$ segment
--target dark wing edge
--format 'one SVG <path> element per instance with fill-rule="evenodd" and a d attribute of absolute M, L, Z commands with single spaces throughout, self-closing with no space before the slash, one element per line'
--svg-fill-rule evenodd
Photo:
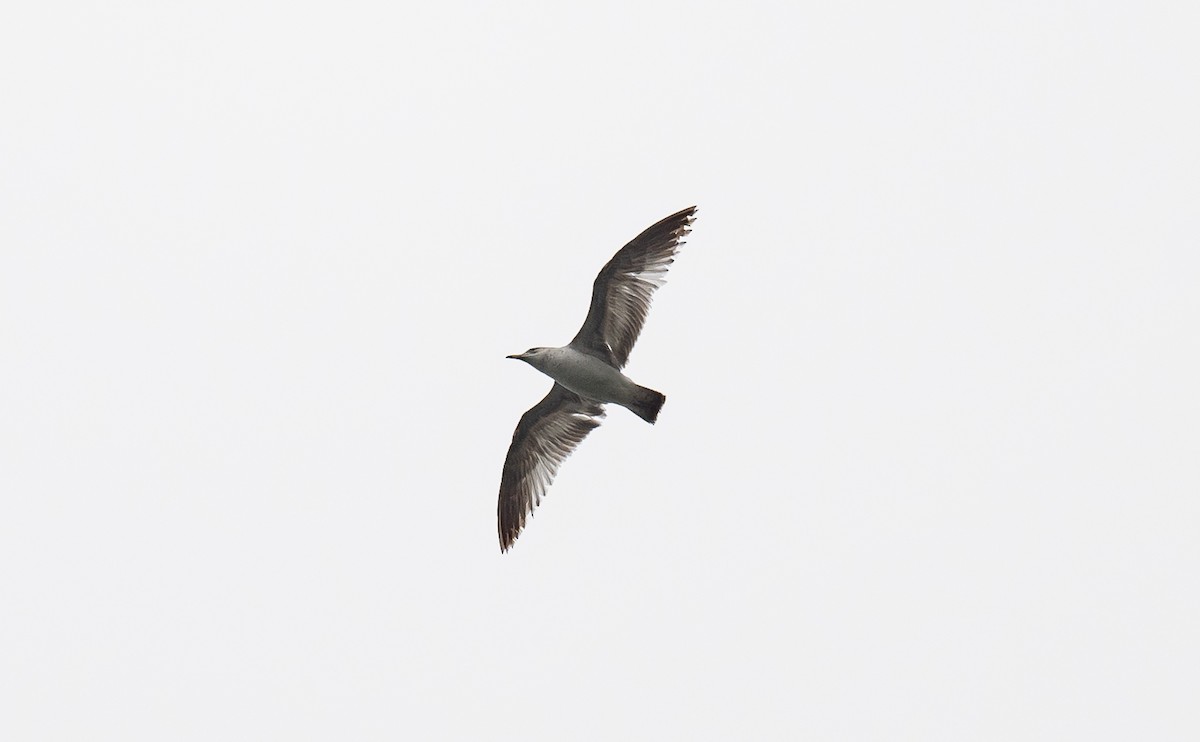
<path fill-rule="evenodd" d="M 663 219 L 645 230 L 623 247 L 601 270 L 594 281 L 592 298 L 587 317 L 570 345 L 602 359 L 618 368 L 623 368 L 644 324 L 653 292 L 665 282 L 665 275 L 694 220 L 697 206 L 691 206 Z"/>
<path fill-rule="evenodd" d="M 562 463 L 600 422 L 605 415 L 602 405 L 583 399 L 556 382 L 546 397 L 523 414 L 516 428 L 503 468 L 497 510 L 498 533 L 502 553 L 511 548 L 532 512 L 540 503 Z"/>

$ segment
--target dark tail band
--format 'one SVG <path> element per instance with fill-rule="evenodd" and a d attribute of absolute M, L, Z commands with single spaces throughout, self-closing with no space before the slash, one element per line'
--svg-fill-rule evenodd
<path fill-rule="evenodd" d="M 649 423 L 654 424 L 665 401 L 665 395 L 653 390 L 640 386 L 637 398 L 629 405 L 629 409 Z"/>

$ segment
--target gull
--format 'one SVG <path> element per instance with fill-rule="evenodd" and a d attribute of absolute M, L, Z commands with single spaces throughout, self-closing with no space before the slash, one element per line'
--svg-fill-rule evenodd
<path fill-rule="evenodd" d="M 577 335 L 566 346 L 555 348 L 534 347 L 522 353 L 506 357 L 526 362 L 555 381 L 549 393 L 519 419 L 502 471 L 497 514 L 501 552 L 510 549 L 564 461 L 605 416 L 604 404 L 619 404 L 653 425 L 665 400 L 665 395 L 635 383 L 621 372 L 647 317 L 652 293 L 664 283 L 666 273 L 691 226 L 697 207 L 693 206 L 669 216 L 645 230 L 616 253 L 595 278 L 589 311 Z"/>

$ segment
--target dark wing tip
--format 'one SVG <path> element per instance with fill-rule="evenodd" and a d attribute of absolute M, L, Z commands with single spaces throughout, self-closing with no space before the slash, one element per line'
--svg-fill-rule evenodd
<path fill-rule="evenodd" d="M 682 236 L 690 231 L 690 225 L 695 221 L 698 206 L 693 205 L 664 218 L 642 232 L 639 238 L 659 234 L 668 234 L 678 232 L 678 236 Z"/>
<path fill-rule="evenodd" d="M 698 207 L 694 205 L 664 218 L 646 229 L 630 242 L 630 245 L 658 245 L 671 251 L 683 244 L 683 239 L 691 232 L 691 225 L 695 220 Z"/>

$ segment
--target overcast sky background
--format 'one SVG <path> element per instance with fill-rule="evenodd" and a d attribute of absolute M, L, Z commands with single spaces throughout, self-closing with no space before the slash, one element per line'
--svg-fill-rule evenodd
<path fill-rule="evenodd" d="M 1193 740 L 1200 736 L 1200 351 L 1200 53 L 1197 3 L 1009 2 L 990 3 L 256 3 L 23 3 L 2 12 L 0 52 L 0 737 L 13 740 L 756 739 L 889 740 Z M 500 470 L 517 418 L 549 389 L 549 380 L 504 355 L 569 340 L 584 318 L 593 276 L 616 249 L 653 222 L 695 202 L 700 214 L 626 370 L 669 398 L 656 427 L 617 407 L 569 461 L 512 553 L 500 555 L 494 517 Z"/>

